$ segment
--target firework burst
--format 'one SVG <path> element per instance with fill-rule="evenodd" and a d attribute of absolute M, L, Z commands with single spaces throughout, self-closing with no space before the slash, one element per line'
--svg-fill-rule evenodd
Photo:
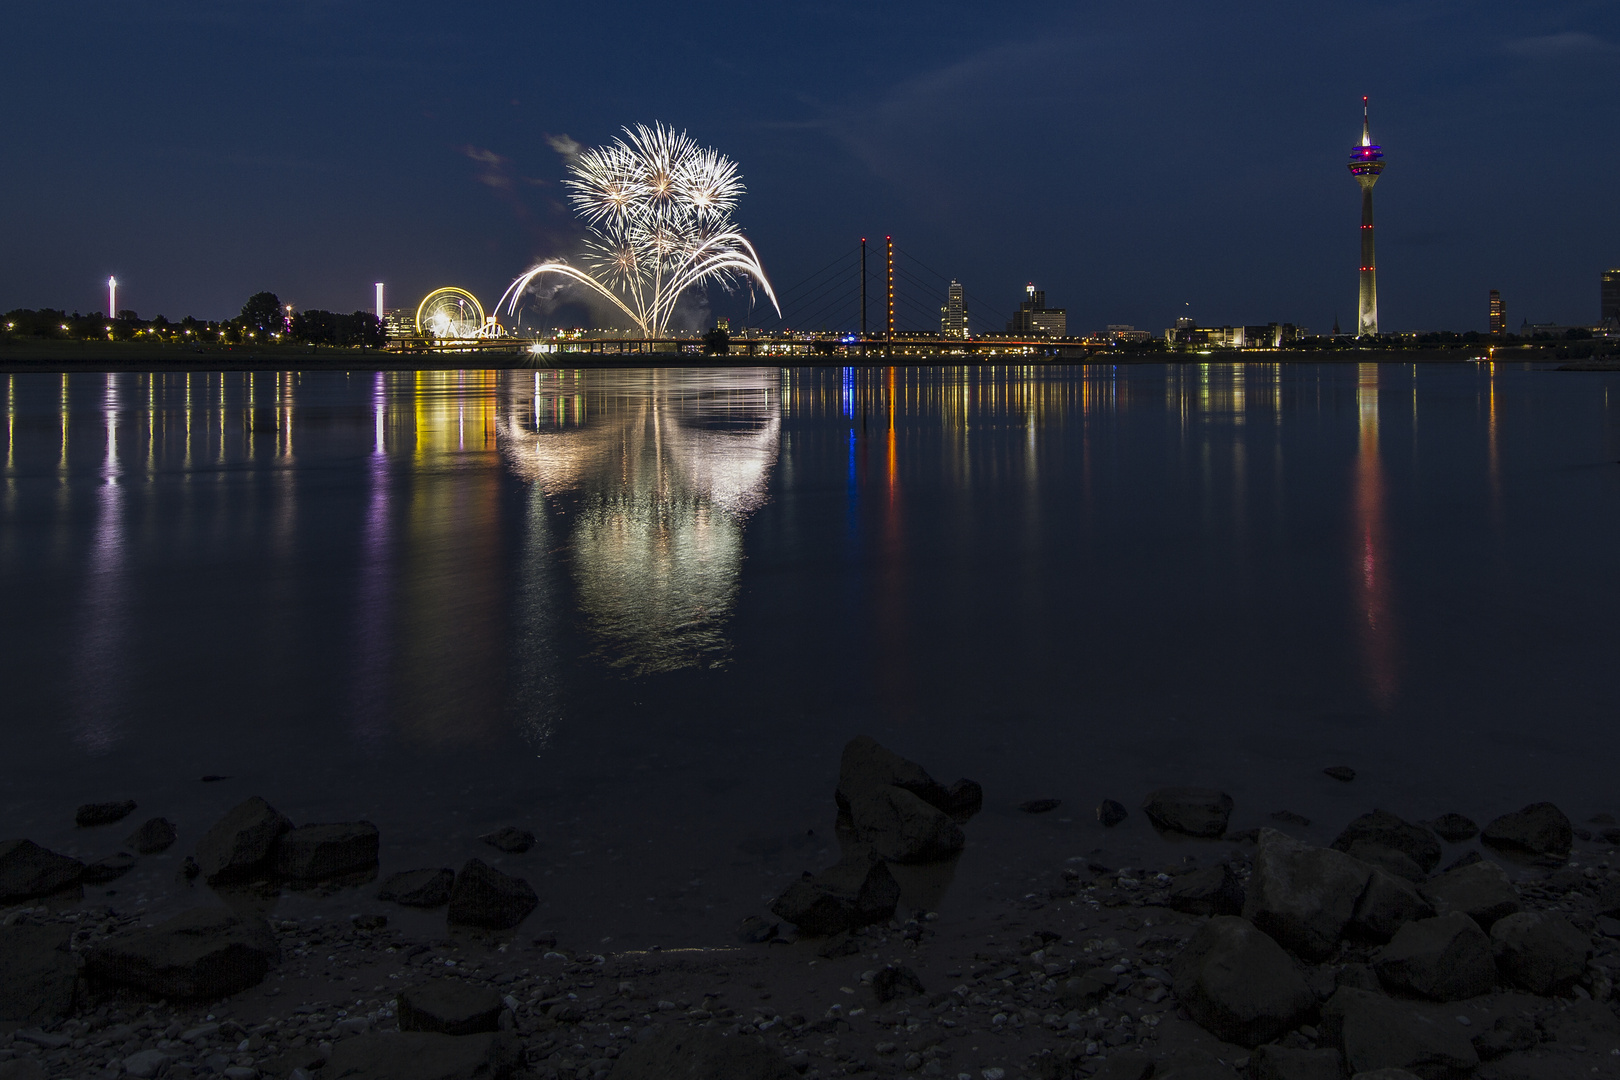
<path fill-rule="evenodd" d="M 612 144 L 583 151 L 572 165 L 565 183 L 570 201 L 590 232 L 581 268 L 559 259 L 539 263 L 515 280 L 499 303 L 512 316 L 530 285 L 543 274 L 555 274 L 577 281 L 613 302 L 649 338 L 663 335 L 680 296 L 689 289 L 713 282 L 728 288 L 755 283 L 781 312 L 754 248 L 730 220 L 744 187 L 734 162 L 715 150 L 699 146 L 685 133 L 657 124 L 628 128 Z"/>

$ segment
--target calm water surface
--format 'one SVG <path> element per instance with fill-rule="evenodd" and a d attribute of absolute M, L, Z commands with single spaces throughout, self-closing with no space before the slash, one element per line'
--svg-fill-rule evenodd
<path fill-rule="evenodd" d="M 634 940 L 713 939 L 803 869 L 828 862 L 837 753 L 852 733 L 871 732 L 943 777 L 975 776 L 989 796 L 949 890 L 922 898 L 948 908 L 1024 891 L 1030 868 L 1098 849 L 1121 861 L 1179 858 L 1139 820 L 1105 834 L 1089 811 L 1104 796 L 1132 805 L 1159 783 L 1218 784 L 1238 799 L 1237 828 L 1285 807 L 1311 816 L 1317 841 L 1375 804 L 1415 818 L 1455 809 L 1480 819 L 1546 797 L 1578 816 L 1618 810 L 1620 379 L 1483 366 L 1124 367 L 4 375 L 5 465 L 0 507 L 1 830 L 90 857 L 111 852 L 128 828 L 74 831 L 71 812 L 82 801 L 127 797 L 182 824 L 182 844 L 113 886 L 121 897 L 180 903 L 177 862 L 220 810 L 257 792 L 300 822 L 370 818 L 384 831 L 383 872 L 498 855 L 475 836 L 509 822 L 537 831 L 542 845 L 502 864 L 536 883 L 545 905 L 528 926 Z M 1012 807 L 1035 795 L 1063 798 L 1060 812 L 1031 819 Z M 283 906 L 366 903 L 364 890 L 329 901 L 289 895 Z M 1348 786 L 1319 773 L 1340 762 L 1362 773 Z"/>

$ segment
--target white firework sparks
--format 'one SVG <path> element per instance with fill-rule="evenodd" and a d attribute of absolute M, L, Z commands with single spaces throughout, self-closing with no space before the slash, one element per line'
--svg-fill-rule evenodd
<path fill-rule="evenodd" d="M 781 313 L 754 248 L 729 219 L 744 188 L 735 163 L 715 150 L 699 146 L 686 134 L 656 123 L 624 129 L 624 139 L 579 153 L 565 182 L 571 202 L 591 233 L 585 255 L 588 271 L 557 258 L 538 264 L 514 281 L 498 305 L 514 315 L 525 292 L 540 275 L 556 274 L 579 282 L 615 303 L 649 338 L 663 336 L 678 299 L 687 289 L 713 282 L 729 288 L 742 281 L 756 283 Z"/>

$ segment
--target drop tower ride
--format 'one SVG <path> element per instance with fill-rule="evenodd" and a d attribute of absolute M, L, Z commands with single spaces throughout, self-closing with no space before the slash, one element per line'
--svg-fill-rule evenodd
<path fill-rule="evenodd" d="M 1362 194 L 1359 297 L 1357 336 L 1378 335 L 1378 316 L 1373 206 L 1373 187 L 1385 167 L 1382 149 L 1371 141 L 1368 99 L 1364 97 L 1364 121 L 1361 142 L 1351 152 L 1348 168 L 1360 185 Z"/>

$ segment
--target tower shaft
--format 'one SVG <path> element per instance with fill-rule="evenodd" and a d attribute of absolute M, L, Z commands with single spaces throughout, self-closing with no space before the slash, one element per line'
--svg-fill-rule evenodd
<path fill-rule="evenodd" d="M 1362 184 L 1362 194 L 1358 324 L 1357 335 L 1378 335 L 1378 315 L 1373 194 L 1373 177 L 1366 177 Z"/>

